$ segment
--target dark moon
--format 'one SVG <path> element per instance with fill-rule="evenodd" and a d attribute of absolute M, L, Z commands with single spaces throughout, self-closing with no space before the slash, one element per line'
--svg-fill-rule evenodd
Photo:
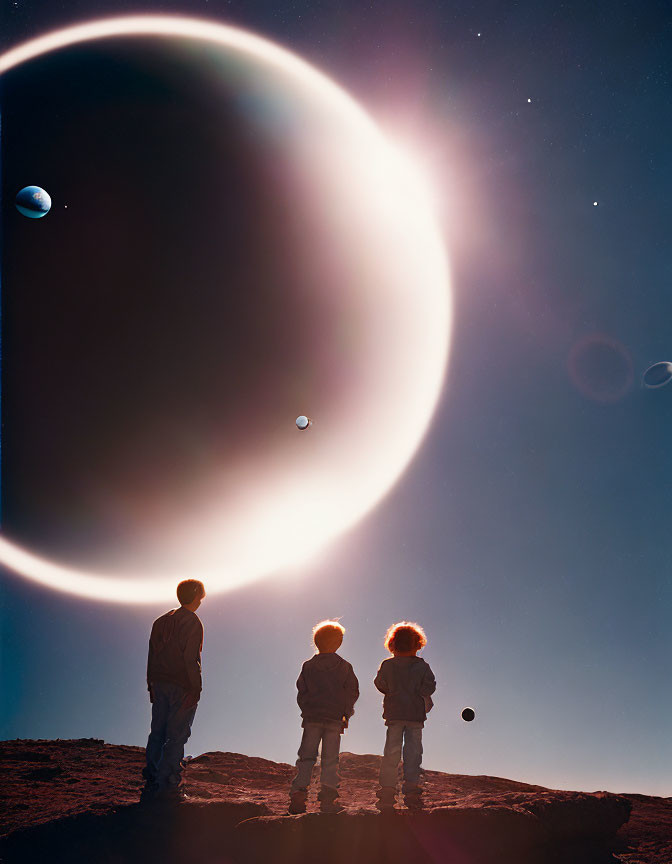
<path fill-rule="evenodd" d="M 366 511 L 401 471 L 421 437 L 440 387 L 450 324 L 442 274 L 443 251 L 400 191 L 394 173 L 380 170 L 371 153 L 385 152 L 355 108 L 344 109 L 326 86 L 322 97 L 288 72 L 280 74 L 253 55 L 187 37 L 122 36 L 63 47 L 15 66 L 3 74 L 2 537 L 58 563 L 121 575 L 141 571 L 152 577 L 208 568 L 262 573 Z M 16 189 L 29 177 L 43 178 L 52 196 L 69 204 L 53 211 L 40 232 L 13 207 Z M 320 435 L 297 436 L 292 419 L 303 405 L 320 418 Z M 304 477 L 318 486 L 320 506 L 304 516 L 292 502 L 303 497 Z M 351 417 L 363 417 L 367 435 L 352 429 Z M 413 429 L 407 416 L 415 413 L 423 419 Z"/>
<path fill-rule="evenodd" d="M 350 320 L 359 313 L 341 287 L 351 281 L 347 254 L 338 254 L 318 274 L 305 256 L 305 243 L 315 242 L 305 189 L 289 152 L 260 134 L 240 93 L 214 76 L 207 59 L 170 41 L 134 38 L 70 47 L 10 70 L 3 79 L 3 174 L 5 190 L 23 176 L 47 177 L 52 194 L 69 201 L 68 211 L 53 213 L 38 243 L 29 221 L 20 217 L 6 193 L 4 220 L 2 509 L 4 535 L 39 552 L 87 565 L 134 545 L 152 524 L 162 524 L 199 500 L 212 465 L 243 465 L 262 452 L 272 461 L 278 428 L 284 428 L 297 401 L 312 404 L 328 399 L 331 412 L 346 411 L 349 365 L 363 347 Z M 331 288 L 346 301 L 339 307 L 315 284 Z M 353 340 L 352 351 L 339 351 L 342 340 Z"/>

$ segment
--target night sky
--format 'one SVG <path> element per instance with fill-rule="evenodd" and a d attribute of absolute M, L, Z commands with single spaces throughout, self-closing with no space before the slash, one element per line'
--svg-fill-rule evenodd
<path fill-rule="evenodd" d="M 110 14 L 175 11 L 244 27 L 297 52 L 351 92 L 388 132 L 414 151 L 431 180 L 451 265 L 454 312 L 452 344 L 444 391 L 424 444 L 397 485 L 373 512 L 308 565 L 203 601 L 205 690 L 186 752 L 225 750 L 293 762 L 300 735 L 294 684 L 317 620 L 339 616 L 347 631 L 341 654 L 353 663 L 363 691 L 341 749 L 380 753 L 384 738 L 379 695 L 372 685 L 386 628 L 397 619 L 418 620 L 428 633 L 424 655 L 436 673 L 438 689 L 425 732 L 425 767 L 457 773 L 498 775 L 554 787 L 672 795 L 671 691 L 672 603 L 670 519 L 672 387 L 646 391 L 639 382 L 650 363 L 672 359 L 672 155 L 672 7 L 669 2 L 478 3 L 399 0 L 324 2 L 43 2 L 2 0 L 0 38 L 3 49 L 61 26 Z M 8 573 L 2 583 L 2 738 L 98 737 L 114 743 L 144 745 L 150 719 L 144 677 L 150 623 L 165 606 L 99 604 L 48 590 Z M 9 225 L 10 166 L 32 154 L 63 155 L 70 143 L 50 134 L 48 104 L 64 96 L 53 79 L 39 115 L 3 101 L 3 244 L 3 297 L 21 297 L 19 253 L 35 271 L 29 241 Z M 27 490 L 50 467 L 34 465 L 11 402 L 28 411 L 21 386 L 3 390 L 3 508 L 25 540 L 35 528 L 20 508 L 34 502 Z M 72 142 L 77 188 L 68 189 L 68 172 L 39 180 L 54 197 L 54 209 L 38 227 L 64 230 L 62 202 L 88 188 L 93 208 L 100 183 L 111 227 L 136 208 L 113 146 L 94 177 L 76 172 L 76 140 Z M 27 316 L 36 303 L 43 309 L 41 344 L 68 328 L 68 315 L 49 293 L 51 274 L 46 271 L 40 295 L 25 296 L 10 309 Z M 227 385 L 215 424 L 230 425 L 242 448 L 252 445 L 236 424 L 248 379 L 275 373 L 261 356 L 257 367 Z M 38 527 L 44 540 L 48 513 L 60 514 L 47 541 L 72 551 L 85 515 L 58 506 L 58 478 Z M 231 173 L 217 179 L 228 191 L 236 182 L 256 225 L 254 175 L 244 184 L 249 145 L 229 138 Z M 60 444 L 80 454 L 74 405 L 58 404 Z M 126 408 L 100 417 L 102 441 L 133 409 L 132 393 Z M 20 148 L 7 119 L 25 116 L 30 144 Z M 188 240 L 194 225 L 175 209 L 171 231 Z M 3 368 L 21 352 L 3 325 Z M 192 136 L 181 129 L 181 149 L 213 137 L 195 124 Z M 80 217 L 83 273 L 95 254 Z M 171 390 L 161 409 L 171 418 L 187 394 Z M 86 76 L 70 102 L 87 112 Z M 164 237 L 151 240 L 174 249 L 166 268 L 181 266 L 174 244 Z M 301 350 L 317 354 L 322 324 Z M 131 86 L 147 86 L 147 67 L 137 67 Z M 459 716 L 464 705 L 474 706 L 477 719 L 468 725 Z M 263 291 L 264 267 L 256 260 L 252 280 Z M 123 284 L 123 273 L 109 272 L 109 285 Z M 109 356 L 97 340 L 101 369 Z M 154 360 L 162 368 L 174 345 Z M 231 279 L 248 271 L 241 259 Z M 210 229 L 201 217 L 198 237 Z M 54 380 L 68 372 L 49 368 Z"/>

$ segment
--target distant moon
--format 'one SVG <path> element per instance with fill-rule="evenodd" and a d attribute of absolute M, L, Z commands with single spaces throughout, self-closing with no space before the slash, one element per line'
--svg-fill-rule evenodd
<path fill-rule="evenodd" d="M 308 427 L 312 425 L 312 420 L 305 415 L 301 415 L 296 418 L 296 425 L 299 430 L 302 431 L 306 430 Z"/>
<path fill-rule="evenodd" d="M 16 209 L 23 215 L 32 219 L 38 219 L 43 217 L 50 211 L 52 202 L 49 195 L 45 190 L 38 186 L 31 185 L 20 190 L 16 197 Z"/>
<path fill-rule="evenodd" d="M 475 712 L 473 708 L 469 707 L 465 707 L 461 713 L 462 719 L 466 722 L 470 722 L 474 720 L 475 716 Z"/>
<path fill-rule="evenodd" d="M 672 381 L 672 362 L 668 361 L 661 361 L 650 366 L 645 372 L 642 379 L 645 387 L 649 389 L 656 389 L 664 386 Z"/>
<path fill-rule="evenodd" d="M 184 565 L 148 570 L 130 563 L 123 573 L 107 569 L 105 561 L 89 570 L 47 557 L 12 541 L 5 532 L 0 538 L 0 565 L 53 589 L 100 600 L 124 603 L 165 603 L 172 599 L 179 578 L 194 577 L 204 580 L 209 594 L 225 591 L 309 560 L 361 519 L 393 488 L 419 448 L 436 408 L 446 372 L 452 317 L 448 264 L 442 234 L 428 195 L 368 114 L 346 91 L 298 56 L 261 37 L 233 27 L 185 17 L 142 15 L 100 20 L 65 28 L 22 44 L 0 55 L 0 75 L 33 59 L 76 44 L 114 37 L 157 36 L 202 43 L 204 51 L 218 51 L 258 70 L 260 83 L 267 80 L 295 95 L 297 110 L 320 131 L 319 148 L 306 150 L 306 160 L 321 160 L 319 175 L 341 205 L 342 213 L 330 199 L 330 212 L 349 233 L 348 257 L 362 275 L 363 300 L 369 312 L 332 347 L 333 363 L 341 362 L 355 388 L 351 409 L 331 421 L 327 434 L 310 438 L 311 448 L 301 447 L 283 473 L 251 475 L 252 482 L 241 481 L 241 506 L 229 511 L 208 499 L 210 510 L 184 514 L 185 523 L 164 532 L 167 562 L 170 544 L 187 544 Z M 352 340 L 366 338 L 371 346 L 363 368 L 349 352 Z M 352 213 L 361 221 L 360 235 L 353 234 Z M 263 116 L 270 124 L 282 118 L 267 112 Z M 359 393 L 367 379 L 376 383 L 365 393 Z"/>

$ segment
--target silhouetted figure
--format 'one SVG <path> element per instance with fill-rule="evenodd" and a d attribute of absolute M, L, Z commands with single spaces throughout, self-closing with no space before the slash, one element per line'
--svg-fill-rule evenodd
<path fill-rule="evenodd" d="M 179 609 L 169 611 L 154 622 L 150 637 L 147 670 L 147 682 L 152 708 L 151 729 L 146 749 L 146 766 L 143 772 L 146 783 L 142 798 L 153 797 L 181 800 L 186 797 L 180 787 L 184 746 L 189 737 L 202 687 L 201 658 L 203 639 L 203 626 L 196 612 L 205 596 L 203 582 L 191 579 L 180 582 L 177 588 L 177 596 L 181 605 Z"/>
<path fill-rule="evenodd" d="M 305 812 L 307 795 L 313 769 L 321 742 L 321 787 L 319 797 L 322 812 L 338 812 L 342 809 L 338 803 L 340 737 L 354 712 L 354 705 L 359 695 L 359 686 L 351 664 L 335 653 L 342 643 L 345 628 L 336 621 L 323 621 L 314 628 L 312 637 L 319 653 L 303 664 L 297 683 L 297 702 L 301 709 L 303 733 L 296 764 L 298 771 L 291 785 L 289 813 L 296 814 Z"/>
<path fill-rule="evenodd" d="M 407 622 L 399 622 L 388 629 L 384 645 L 394 656 L 382 662 L 374 681 L 376 688 L 384 694 L 383 705 L 383 715 L 387 729 L 385 746 L 379 775 L 380 789 L 377 794 L 379 810 L 394 808 L 399 763 L 403 752 L 403 784 L 404 802 L 409 809 L 420 809 L 422 805 L 422 789 L 420 785 L 422 754 L 422 731 L 427 714 L 433 706 L 431 696 L 436 688 L 435 678 L 428 663 L 416 655 L 427 643 L 426 635 L 419 625 Z"/>

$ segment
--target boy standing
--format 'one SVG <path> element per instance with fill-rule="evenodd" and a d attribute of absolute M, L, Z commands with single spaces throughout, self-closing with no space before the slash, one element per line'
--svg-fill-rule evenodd
<path fill-rule="evenodd" d="M 173 800 L 181 800 L 186 797 L 180 788 L 184 746 L 189 737 L 202 687 L 201 658 L 203 639 L 203 626 L 196 612 L 205 596 L 203 582 L 191 579 L 180 582 L 176 592 L 181 608 L 167 612 L 153 623 L 150 639 L 147 668 L 147 682 L 152 708 L 151 729 L 146 749 L 146 766 L 142 773 L 146 783 L 143 798 L 156 796 Z"/>
<path fill-rule="evenodd" d="M 342 642 L 345 629 L 337 621 L 323 621 L 313 629 L 313 640 L 318 653 L 303 664 L 297 683 L 297 701 L 301 710 L 303 733 L 296 764 L 297 773 L 291 785 L 289 812 L 293 814 L 305 813 L 308 788 L 321 741 L 321 787 L 319 797 L 322 812 L 339 812 L 342 808 L 335 802 L 338 797 L 340 737 L 354 712 L 354 705 L 359 695 L 358 682 L 351 665 L 336 653 Z"/>
<path fill-rule="evenodd" d="M 431 697 L 436 688 L 436 682 L 431 669 L 424 659 L 417 657 L 417 652 L 426 645 L 427 639 L 420 625 L 407 622 L 399 622 L 388 629 L 384 644 L 393 656 L 382 662 L 374 681 L 376 688 L 384 694 L 383 715 L 387 729 L 385 746 L 379 775 L 380 789 L 377 794 L 379 810 L 393 809 L 395 800 L 398 768 L 403 748 L 404 796 L 406 806 L 410 809 L 420 809 L 422 805 L 422 790 L 419 784 L 422 758 L 422 731 L 427 714 L 433 705 Z"/>

